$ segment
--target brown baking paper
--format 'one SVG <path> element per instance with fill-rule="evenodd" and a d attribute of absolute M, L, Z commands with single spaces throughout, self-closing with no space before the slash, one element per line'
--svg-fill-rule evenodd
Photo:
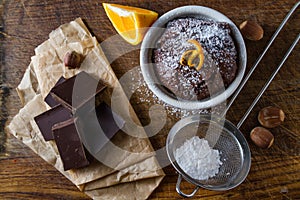
<path fill-rule="evenodd" d="M 127 99 L 96 38 L 92 36 L 80 18 L 69 23 L 62 25 L 58 28 L 49 34 L 49 39 L 37 47 L 29 65 L 19 85 L 16 90 L 24 107 L 19 112 L 13 119 L 8 127 L 9 131 L 40 156 L 46 161 L 52 165 L 70 180 L 81 190 L 94 199 L 146 199 L 159 184 L 164 177 L 164 173 L 156 160 L 154 151 L 149 140 L 138 119 Z M 82 71 L 85 71 L 98 80 L 100 79 L 106 83 L 110 89 L 107 89 L 102 96 L 104 101 L 110 104 L 110 99 L 113 91 L 114 99 L 120 103 L 114 107 L 118 112 L 126 121 L 124 128 L 116 134 L 101 152 L 103 156 L 101 160 L 104 164 L 96 160 L 87 167 L 80 169 L 64 171 L 60 157 L 55 142 L 51 141 L 45 142 L 33 118 L 49 109 L 48 105 L 44 101 L 45 97 L 61 76 L 69 78 Z M 63 57 L 69 50 L 74 50 L 84 55 L 84 59 L 81 65 L 80 69 L 68 69 L 63 66 Z M 109 162 L 109 166 L 104 165 Z"/>

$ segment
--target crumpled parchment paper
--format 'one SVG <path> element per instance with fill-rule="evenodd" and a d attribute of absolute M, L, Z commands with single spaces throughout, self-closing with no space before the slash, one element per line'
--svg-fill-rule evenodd
<path fill-rule="evenodd" d="M 155 157 L 155 154 L 150 142 L 142 128 L 135 128 L 140 125 L 138 119 L 128 101 L 96 38 L 92 36 L 80 18 L 69 23 L 62 25 L 49 34 L 49 39 L 37 47 L 29 65 L 21 81 L 16 90 L 24 107 L 19 112 L 13 119 L 9 125 L 8 130 L 36 153 L 62 173 L 82 191 L 94 199 L 146 199 L 160 183 L 164 176 L 164 172 L 160 167 Z M 104 149 L 105 155 L 103 158 L 104 163 L 110 162 L 109 167 L 96 160 L 90 165 L 84 168 L 73 170 L 64 171 L 62 165 L 61 159 L 54 141 L 45 142 L 33 118 L 50 108 L 44 101 L 45 97 L 61 76 L 69 78 L 81 71 L 85 71 L 95 78 L 104 81 L 108 86 L 114 90 L 114 97 L 118 100 L 120 106 L 116 108 L 124 119 L 132 119 L 125 123 L 125 127 L 114 136 L 110 144 L 119 147 L 114 149 Z M 66 52 L 74 50 L 84 55 L 84 59 L 81 65 L 80 69 L 68 69 L 63 66 L 63 58 Z M 110 104 L 111 93 L 106 91 L 103 95 L 104 101 Z M 132 137 L 132 135 L 141 136 L 143 137 Z"/>

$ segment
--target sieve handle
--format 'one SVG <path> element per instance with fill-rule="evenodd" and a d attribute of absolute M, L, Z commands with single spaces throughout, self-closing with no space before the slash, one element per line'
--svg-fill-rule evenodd
<path fill-rule="evenodd" d="M 277 29 L 270 40 L 265 48 L 248 73 L 240 85 L 237 89 L 233 96 L 227 105 L 227 106 L 221 116 L 224 117 L 239 94 L 245 85 L 252 74 L 255 70 L 262 59 L 270 47 L 273 43 L 280 32 L 291 16 L 298 7 L 300 5 L 300 1 L 296 3 L 286 16 Z"/>
<path fill-rule="evenodd" d="M 262 89 L 246 112 L 237 125 L 238 130 L 239 129 L 248 116 L 252 110 L 253 108 L 259 100 L 260 98 L 268 87 L 278 72 L 281 68 L 288 57 L 293 50 L 294 48 L 297 44 L 300 39 L 300 34 L 298 34 L 298 35 L 291 46 L 290 47 L 281 61 L 277 68 L 273 73 Z"/>
<path fill-rule="evenodd" d="M 189 198 L 194 196 L 197 191 L 198 191 L 200 187 L 198 186 L 197 185 L 191 194 L 186 194 L 181 191 L 180 187 L 182 179 L 182 175 L 180 174 L 179 174 L 176 186 L 176 191 L 182 196 L 186 198 Z"/>

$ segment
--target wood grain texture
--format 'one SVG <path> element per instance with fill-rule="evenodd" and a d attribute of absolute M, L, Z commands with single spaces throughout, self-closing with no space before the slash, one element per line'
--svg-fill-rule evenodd
<path fill-rule="evenodd" d="M 48 34 L 60 25 L 79 17 L 83 18 L 92 33 L 101 42 L 116 34 L 111 24 L 105 14 L 100 1 L 90 0 L 85 1 L 59 0 L 46 1 L 34 0 L 18 0 L 6 1 L 0 0 L 0 101 L 0 199 L 89 199 L 56 170 L 46 163 L 23 144 L 5 131 L 3 126 L 8 123 L 21 107 L 20 102 L 14 89 L 20 81 L 26 68 L 30 62 L 30 57 L 34 55 L 34 48 L 48 38 Z M 251 113 L 241 129 L 249 142 L 252 154 L 252 167 L 246 180 L 237 188 L 223 192 L 219 192 L 200 189 L 193 199 L 300 199 L 300 131 L 300 81 L 299 54 L 300 50 L 298 45 L 263 96 Z M 248 62 L 247 71 L 249 70 L 287 13 L 297 1 L 293 0 L 258 0 L 252 1 L 244 0 L 240 1 L 224 0 L 193 0 L 177 1 L 173 0 L 165 1 L 161 0 L 151 1 L 118 0 L 111 2 L 141 7 L 156 11 L 161 15 L 166 12 L 179 6 L 194 4 L 206 6 L 219 10 L 233 20 L 237 25 L 249 18 L 255 18 L 264 28 L 265 34 L 262 40 L 256 42 L 245 40 L 248 54 Z M 279 62 L 286 51 L 300 30 L 300 14 L 298 10 L 292 17 L 257 69 L 252 76 L 228 113 L 227 118 L 233 122 L 237 123 Z M 283 109 L 286 114 L 286 121 L 279 127 L 271 129 L 275 137 L 274 145 L 269 150 L 262 150 L 253 145 L 249 139 L 250 130 L 258 125 L 257 114 L 260 109 L 268 105 L 277 106 Z M 150 199 L 182 199 L 175 191 L 177 176 L 175 171 L 170 165 L 163 169 L 167 175 L 161 184 L 150 197 Z M 118 78 L 139 64 L 138 49 L 119 58 L 111 64 Z M 151 104 L 139 100 L 152 97 L 136 95 L 131 98 L 131 102 L 142 123 L 146 125 L 150 122 L 148 114 Z M 179 119 L 170 114 L 164 127 L 156 136 L 150 139 L 155 149 L 163 148 L 170 127 Z M 184 182 L 181 189 L 188 192 L 194 188 L 191 184 Z M 113 54 L 113 50 L 106 46 L 104 50 L 106 54 Z"/>

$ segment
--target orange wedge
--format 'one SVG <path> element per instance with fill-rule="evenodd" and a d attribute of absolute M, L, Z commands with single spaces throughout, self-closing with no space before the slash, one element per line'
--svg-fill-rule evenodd
<path fill-rule="evenodd" d="M 148 27 L 150 27 L 155 20 L 157 19 L 158 15 L 156 12 L 140 8 L 128 6 L 113 4 L 103 3 L 103 6 L 107 15 L 117 32 L 129 43 L 133 45 L 139 44 L 143 39 Z"/>

